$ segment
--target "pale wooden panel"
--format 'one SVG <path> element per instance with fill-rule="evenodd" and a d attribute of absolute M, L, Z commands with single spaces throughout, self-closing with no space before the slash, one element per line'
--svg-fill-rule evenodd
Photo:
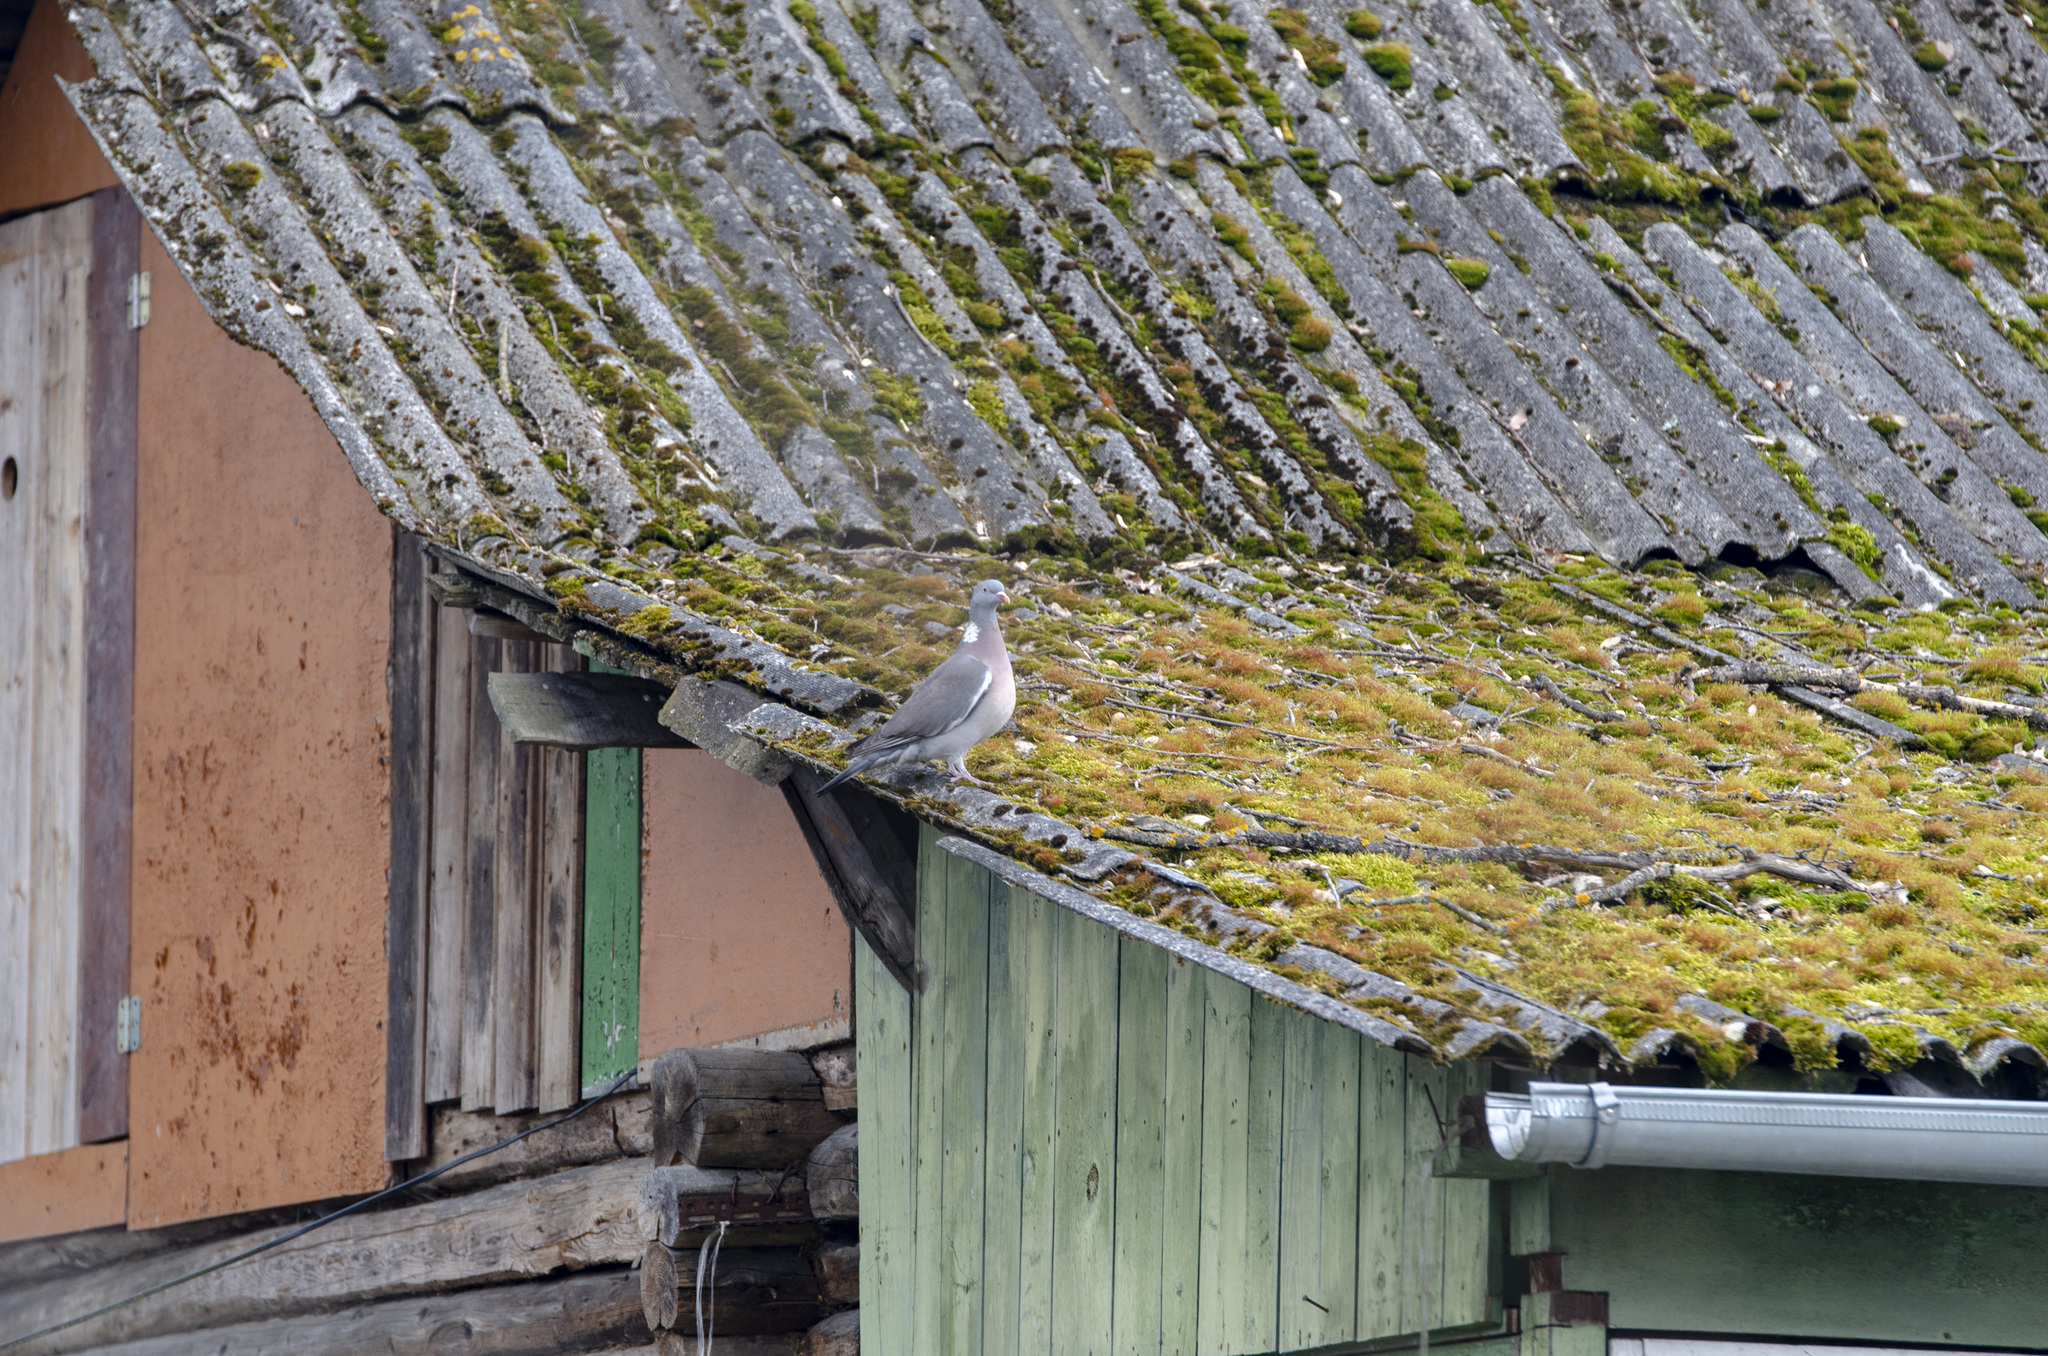
<path fill-rule="evenodd" d="M 40 267 L 41 321 L 36 394 L 43 404 L 40 438 L 44 467 L 36 499 L 26 506 L 39 515 L 35 569 L 36 612 L 31 805 L 31 968 L 27 1151 L 33 1155 L 77 1144 L 79 1068 L 76 1049 L 81 909 L 80 814 L 84 779 L 85 619 L 84 511 L 89 442 L 86 399 L 90 359 L 88 310 L 93 210 L 89 199 L 46 214 Z"/>
<path fill-rule="evenodd" d="M 858 1169 L 863 1198 L 859 1222 L 861 1251 L 860 1284 L 863 1335 L 877 1352 L 908 1352 L 912 1303 L 910 1261 L 915 1215 L 913 1160 L 919 1130 L 913 1113 L 912 999 L 858 935 L 853 942 L 862 1133 L 857 1140 Z"/>
<path fill-rule="evenodd" d="M 424 1096 L 429 1104 L 457 1098 L 462 1094 L 464 948 L 468 870 L 471 641 L 458 613 L 435 628 L 436 668 L 434 680 L 434 748 L 432 783 Z"/>
<path fill-rule="evenodd" d="M 0 503 L 0 580 L 8 581 L 9 604 L 0 608 L 0 1162 L 18 1158 L 26 1152 L 31 950 L 30 943 L 32 757 L 37 595 L 23 583 L 34 579 L 41 472 L 40 400 L 36 395 L 40 330 L 39 255 L 44 217 L 34 214 L 0 225 L 0 464 L 13 463 L 16 477 L 14 494 Z"/>
<path fill-rule="evenodd" d="M 554 1111 L 573 1105 L 580 1097 L 581 937 L 583 881 L 584 755 L 578 751 L 550 748 L 539 751 L 539 837 L 537 895 L 536 1054 L 535 1096 L 539 1111 Z M 579 671 L 582 659 L 568 646 L 548 645 L 546 667 L 555 672 Z"/>
<path fill-rule="evenodd" d="M 1494 1233 L 1491 1184 L 1482 1180 L 1442 1179 L 1440 1235 L 1442 1239 L 1439 1327 L 1454 1327 L 1485 1322 L 1492 1318 L 1495 1296 L 1489 1279 L 1490 1243 Z M 1462 1098 L 1486 1091 L 1490 1066 L 1475 1062 L 1461 1062 L 1433 1071 L 1439 1081 L 1438 1104 L 1447 1118 L 1453 1117 Z"/>

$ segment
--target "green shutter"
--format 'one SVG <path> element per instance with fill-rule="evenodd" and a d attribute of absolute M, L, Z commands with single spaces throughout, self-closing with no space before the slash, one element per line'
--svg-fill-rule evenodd
<path fill-rule="evenodd" d="M 581 1080 L 585 1090 L 609 1082 L 638 1063 L 641 830 L 641 749 L 608 747 L 587 753 L 585 841 Z"/>

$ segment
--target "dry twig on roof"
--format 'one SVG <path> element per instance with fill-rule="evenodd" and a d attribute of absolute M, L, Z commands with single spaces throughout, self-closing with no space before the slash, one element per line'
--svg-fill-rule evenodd
<path fill-rule="evenodd" d="M 1994 718 L 2022 721 L 2036 730 L 2048 730 L 2048 711 L 2007 702 L 1964 696 L 1947 687 L 1904 682 L 1888 683 L 1867 680 L 1854 669 L 1738 662 L 1690 671 L 1693 679 L 1729 683 L 1802 686 L 1854 693 L 1869 691 L 1888 693 L 1918 704 Z"/>

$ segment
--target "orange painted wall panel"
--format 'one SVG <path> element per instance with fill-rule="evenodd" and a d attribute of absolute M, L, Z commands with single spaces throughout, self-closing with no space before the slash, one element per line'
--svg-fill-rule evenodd
<path fill-rule="evenodd" d="M 142 1048 L 131 1060 L 131 1228 L 375 1189 L 387 1180 L 382 1154 L 389 711 L 387 683 L 392 533 L 304 394 L 270 357 L 238 345 L 214 325 L 154 238 L 145 238 L 143 261 L 154 277 L 154 317 L 142 333 L 138 489 L 133 985 L 143 1001 Z"/>
<path fill-rule="evenodd" d="M 122 1224 L 126 1216 L 127 1178 L 127 1141 L 80 1146 L 0 1164 L 0 1243 Z"/>
<path fill-rule="evenodd" d="M 117 178 L 58 87 L 56 75 L 74 83 L 92 76 L 93 65 L 55 0 L 36 0 L 0 99 L 0 217 L 65 202 L 116 184 Z"/>
<path fill-rule="evenodd" d="M 643 760 L 643 851 L 640 1051 L 643 1062 L 674 1048 L 718 1045 L 807 1027 L 828 1040 L 829 1025 L 849 1018 L 851 935 L 779 790 L 762 785 L 698 750 L 649 749 Z"/>

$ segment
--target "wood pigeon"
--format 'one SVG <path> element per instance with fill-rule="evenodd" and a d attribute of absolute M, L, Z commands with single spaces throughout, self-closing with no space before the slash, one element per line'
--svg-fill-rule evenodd
<path fill-rule="evenodd" d="M 844 781 L 867 772 L 915 762 L 942 761 L 953 778 L 981 784 L 965 770 L 964 753 L 1006 725 L 1015 708 L 1016 692 L 1010 660 L 997 623 L 997 605 L 1011 600 L 999 580 L 981 581 L 970 597 L 968 620 L 956 651 L 931 673 L 882 727 L 851 746 L 848 767 L 820 788 L 828 792 Z"/>

